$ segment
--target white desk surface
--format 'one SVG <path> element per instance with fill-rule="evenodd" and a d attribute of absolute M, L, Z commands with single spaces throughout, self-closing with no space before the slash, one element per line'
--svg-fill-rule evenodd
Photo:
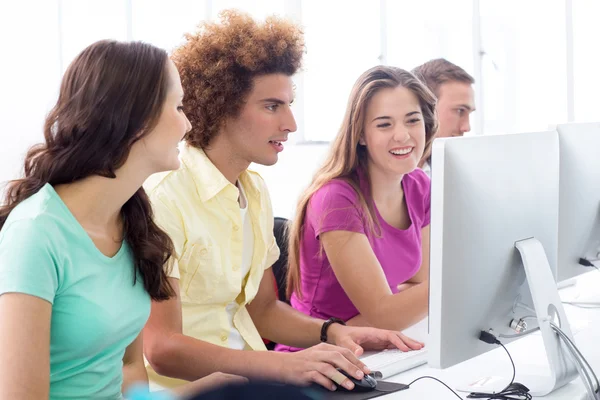
<path fill-rule="evenodd" d="M 505 377 L 507 384 L 512 376 L 512 367 L 506 353 L 500 346 L 493 350 L 480 356 L 444 370 L 436 369 L 424 365 L 386 379 L 388 381 L 407 384 L 419 377 L 426 375 L 438 378 L 454 389 L 458 386 L 474 381 L 485 376 L 498 376 Z M 600 375 L 600 352 L 597 348 L 600 337 L 600 308 L 594 309 L 584 309 L 565 304 L 564 308 L 573 330 L 576 344 L 586 358 L 597 375 Z M 515 363 L 516 369 L 516 381 L 527 386 L 527 382 L 519 379 L 519 375 L 535 372 L 549 371 L 541 336 L 538 332 L 506 345 Z M 424 379 L 415 383 L 409 389 L 391 394 L 380 398 L 384 400 L 391 399 L 429 399 L 444 400 L 457 399 L 455 395 L 438 382 L 430 379 Z M 538 398 L 549 400 L 572 400 L 585 399 L 586 394 L 584 386 L 579 377 L 574 381 L 546 396 Z M 404 333 L 417 339 L 425 339 L 427 331 L 427 319 L 409 329 Z M 585 279 L 588 284 L 590 279 L 597 279 L 599 283 L 595 288 L 600 288 L 600 274 L 594 270 L 597 277 L 591 273 L 585 275 Z M 464 400 L 469 393 L 457 392 Z M 561 292 L 566 291 L 574 289 L 565 287 Z"/>

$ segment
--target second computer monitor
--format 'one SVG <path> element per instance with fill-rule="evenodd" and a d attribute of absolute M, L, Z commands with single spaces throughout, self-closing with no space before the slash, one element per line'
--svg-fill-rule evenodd
<path fill-rule="evenodd" d="M 590 271 L 590 267 L 583 266 L 579 263 L 580 258 L 591 259 L 597 259 L 600 248 L 600 123 L 586 123 L 584 124 L 566 124 L 557 126 L 560 148 L 560 186 L 559 205 L 558 268 L 557 281 L 561 282 L 578 275 Z"/>
<path fill-rule="evenodd" d="M 495 334 L 516 334 L 509 326 L 511 321 L 535 313 L 525 271 L 515 242 L 534 237 L 542 244 L 547 256 L 548 277 L 552 284 L 556 266 L 558 204 L 559 148 L 557 131 L 522 134 L 438 139 L 433 143 L 431 225 L 429 337 L 429 362 L 433 367 L 446 368 L 495 348 L 478 340 L 481 331 L 493 330 Z"/>

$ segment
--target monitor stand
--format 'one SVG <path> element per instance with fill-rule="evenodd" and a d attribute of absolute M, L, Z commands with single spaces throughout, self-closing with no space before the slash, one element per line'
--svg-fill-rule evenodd
<path fill-rule="evenodd" d="M 552 329 L 549 322 L 553 322 L 561 328 L 572 341 L 573 335 L 558 292 L 551 268 L 542 245 L 539 240 L 532 238 L 517 241 L 515 245 L 521 256 L 530 290 L 550 369 L 550 376 L 534 375 L 525 375 L 519 374 L 519 380 L 530 389 L 532 396 L 542 396 L 546 395 L 570 382 L 578 376 L 578 372 L 567 347 Z"/>
<path fill-rule="evenodd" d="M 525 271 L 535 310 L 523 304 L 517 303 L 517 305 L 528 310 L 537 317 L 538 325 L 540 329 L 549 366 L 550 375 L 521 374 L 517 365 L 518 381 L 528 387 L 532 396 L 544 396 L 565 385 L 578 376 L 577 368 L 572 359 L 568 349 L 551 327 L 549 322 L 555 322 L 573 341 L 573 335 L 563 308 L 554 277 L 542 244 L 535 237 L 515 242 L 515 247 L 519 251 Z M 487 376 L 465 385 L 460 385 L 456 390 L 468 392 L 496 393 L 505 388 L 509 381 L 506 377 Z"/>

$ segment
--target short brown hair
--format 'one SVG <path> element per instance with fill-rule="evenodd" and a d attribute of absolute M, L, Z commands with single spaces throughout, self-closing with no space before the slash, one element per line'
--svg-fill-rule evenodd
<path fill-rule="evenodd" d="M 300 67 L 304 48 L 304 39 L 302 30 L 290 21 L 275 17 L 269 17 L 262 23 L 258 23 L 247 14 L 234 10 L 226 10 L 221 13 L 219 22 L 208 22 L 201 24 L 195 33 L 186 34 L 186 42 L 174 51 L 172 58 L 179 70 L 185 95 L 184 110 L 192 125 L 191 130 L 184 139 L 191 145 L 198 148 L 206 148 L 211 140 L 216 135 L 226 119 L 238 115 L 253 86 L 253 79 L 258 76 L 275 73 L 282 73 L 289 76 L 295 74 Z"/>
<path fill-rule="evenodd" d="M 475 79 L 462 68 L 442 58 L 431 60 L 413 69 L 412 72 L 418 78 L 427 85 L 430 90 L 439 98 L 439 88 L 444 83 L 452 81 L 456 81 L 471 84 L 475 84 Z"/>

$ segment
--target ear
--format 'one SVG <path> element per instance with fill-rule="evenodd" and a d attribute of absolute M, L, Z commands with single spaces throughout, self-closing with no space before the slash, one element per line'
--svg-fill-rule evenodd
<path fill-rule="evenodd" d="M 366 146 L 366 142 L 364 138 L 364 133 L 359 139 L 359 145 Z"/>

